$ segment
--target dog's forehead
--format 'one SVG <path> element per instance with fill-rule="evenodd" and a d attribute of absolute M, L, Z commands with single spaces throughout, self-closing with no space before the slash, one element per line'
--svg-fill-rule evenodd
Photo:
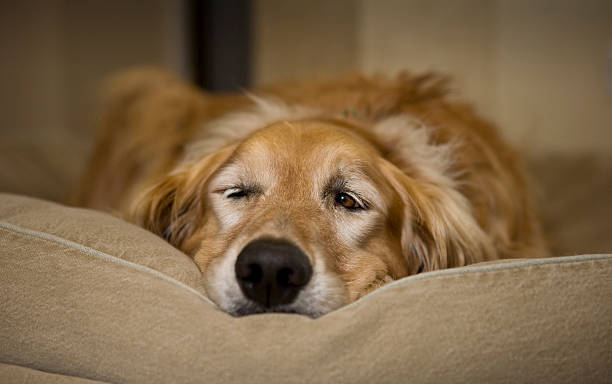
<path fill-rule="evenodd" d="M 306 163 L 312 166 L 316 164 L 322 165 L 340 162 L 359 162 L 372 157 L 376 152 L 373 146 L 354 132 L 345 127 L 321 121 L 311 120 L 304 120 L 300 121 L 284 121 L 273 124 L 260 130 L 244 141 L 236 154 L 253 165 L 257 162 L 264 162 L 263 166 L 268 166 L 270 161 L 282 161 L 286 164 L 294 163 L 297 165 Z"/>

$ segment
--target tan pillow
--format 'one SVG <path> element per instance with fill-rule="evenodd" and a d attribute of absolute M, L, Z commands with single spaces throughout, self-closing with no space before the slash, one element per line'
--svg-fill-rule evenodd
<path fill-rule="evenodd" d="M 18 196 L 2 195 L 0 205 L 0 382 L 50 375 L 56 382 L 77 382 L 76 377 L 108 382 L 160 383 L 189 382 L 313 383 L 455 382 L 542 382 L 546 383 L 609 382 L 612 378 L 612 256 L 601 255 L 518 261 L 467 267 L 419 275 L 394 282 L 357 302 L 315 320 L 295 315 L 271 314 L 234 318 L 217 310 L 202 294 L 199 272 L 187 257 L 147 232 L 102 213 L 70 208 Z"/>

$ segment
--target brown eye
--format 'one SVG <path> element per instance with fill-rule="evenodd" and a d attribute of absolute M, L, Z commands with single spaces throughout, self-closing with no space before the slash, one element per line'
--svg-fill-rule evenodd
<path fill-rule="evenodd" d="M 335 200 L 336 204 L 340 205 L 345 208 L 351 210 L 353 210 L 361 208 L 361 207 L 357 201 L 353 197 L 346 193 L 338 193 L 335 198 Z"/>

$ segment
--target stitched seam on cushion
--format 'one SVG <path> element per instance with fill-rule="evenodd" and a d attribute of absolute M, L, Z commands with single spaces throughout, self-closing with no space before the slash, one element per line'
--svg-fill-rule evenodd
<path fill-rule="evenodd" d="M 29 371 L 34 371 L 52 375 L 56 376 L 60 376 L 66 378 L 73 378 L 86 380 L 96 384 L 112 384 L 112 382 L 107 381 L 103 381 L 88 377 L 82 376 L 78 376 L 51 371 L 31 367 L 19 364 L 16 364 L 8 362 L 0 362 L 2 364 L 8 367 L 15 367 L 22 368 Z"/>
<path fill-rule="evenodd" d="M 188 291 L 198 296 L 199 298 L 216 307 L 212 301 L 193 288 L 173 278 L 154 269 L 110 255 L 106 253 L 66 239 L 44 232 L 37 231 L 21 227 L 0 220 L 0 228 L 16 233 L 55 243 L 78 251 L 97 258 L 153 275 Z"/>
<path fill-rule="evenodd" d="M 507 262 L 500 264 L 485 265 L 481 266 L 474 265 L 470 265 L 463 267 L 440 270 L 409 276 L 392 282 L 374 291 L 360 299 L 336 310 L 341 311 L 368 300 L 372 297 L 396 286 L 414 281 L 439 279 L 448 277 L 506 271 L 511 270 L 552 265 L 576 264 L 597 261 L 612 260 L 612 254 L 590 254 L 584 255 L 521 260 L 514 262 Z"/>

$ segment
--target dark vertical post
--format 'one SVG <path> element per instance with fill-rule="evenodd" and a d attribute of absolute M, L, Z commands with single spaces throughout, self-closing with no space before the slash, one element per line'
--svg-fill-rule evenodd
<path fill-rule="evenodd" d="M 190 0 L 191 15 L 194 68 L 195 83 L 211 92 L 234 91 L 246 88 L 250 85 L 251 53 L 251 0 Z"/>

